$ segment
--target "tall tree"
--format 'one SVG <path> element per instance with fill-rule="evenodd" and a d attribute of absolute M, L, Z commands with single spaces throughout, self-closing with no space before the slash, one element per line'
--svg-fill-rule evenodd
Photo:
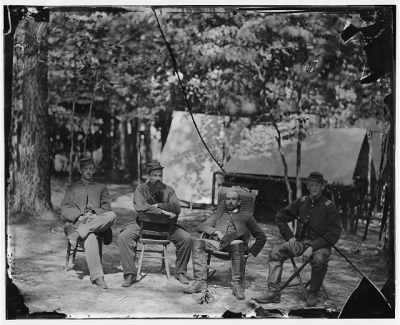
<path fill-rule="evenodd" d="M 48 130 L 47 71 L 47 31 L 49 14 L 48 10 L 41 10 L 40 14 L 34 17 L 27 15 L 21 23 L 20 28 L 22 28 L 24 37 L 23 41 L 25 45 L 23 53 L 23 78 L 22 83 L 23 111 L 21 133 L 21 138 L 19 146 L 20 152 L 20 167 L 16 174 L 13 174 L 15 187 L 11 189 L 12 196 L 10 213 L 39 214 L 52 209 L 50 194 L 50 158 Z"/>
<path fill-rule="evenodd" d="M 4 105 L 5 145 L 6 143 L 5 158 L 5 193 L 7 193 L 10 173 L 12 165 L 10 157 L 11 143 L 12 105 L 13 89 L 13 79 L 14 77 L 13 70 L 14 42 L 15 32 L 19 22 L 25 15 L 28 10 L 22 6 L 8 6 L 4 8 L 4 33 L 5 31 L 4 40 Z"/>

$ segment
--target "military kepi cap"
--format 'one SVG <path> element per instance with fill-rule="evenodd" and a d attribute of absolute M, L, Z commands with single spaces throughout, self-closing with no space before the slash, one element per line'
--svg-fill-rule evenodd
<path fill-rule="evenodd" d="M 95 165 L 93 159 L 90 157 L 87 157 L 80 159 L 80 168 L 87 167 L 85 166 L 93 165 L 93 166 Z"/>
<path fill-rule="evenodd" d="M 151 171 L 156 170 L 162 169 L 164 168 L 160 163 L 159 161 L 155 160 L 147 164 L 147 172 L 150 173 Z"/>
<path fill-rule="evenodd" d="M 307 180 L 310 181 L 315 181 L 320 183 L 324 183 L 325 181 L 322 174 L 318 172 L 311 172 L 308 177 Z"/>

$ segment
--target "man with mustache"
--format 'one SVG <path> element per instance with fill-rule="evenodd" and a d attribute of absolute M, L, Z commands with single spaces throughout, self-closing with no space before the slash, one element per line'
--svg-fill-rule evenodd
<path fill-rule="evenodd" d="M 290 257 L 303 256 L 303 261 L 310 261 L 311 267 L 311 277 L 307 305 L 314 306 L 318 303 L 317 297 L 323 282 L 327 270 L 329 258 L 331 254 L 331 247 L 338 241 L 341 234 L 341 219 L 332 201 L 323 196 L 322 192 L 325 186 L 325 181 L 322 174 L 318 172 L 311 172 L 306 183 L 309 194 L 297 200 L 277 213 L 276 218 L 276 222 L 282 235 L 286 242 L 282 244 L 274 246 L 270 253 L 269 264 L 268 291 L 262 296 L 253 299 L 261 303 L 279 303 L 281 299 L 280 290 L 280 286 L 283 262 Z M 295 236 L 287 224 L 296 219 L 298 220 Z"/>
<path fill-rule="evenodd" d="M 180 207 L 180 203 L 172 187 L 162 183 L 163 172 L 163 168 L 158 161 L 152 161 L 147 165 L 148 179 L 146 183 L 138 185 L 134 193 L 133 203 L 136 210 L 139 214 L 160 214 L 168 215 L 172 218 L 177 217 L 181 211 Z M 140 228 L 136 220 L 128 225 L 120 232 L 118 240 L 124 277 L 123 287 L 129 287 L 135 282 L 137 270 L 135 263 L 136 249 Z M 175 275 L 177 280 L 184 284 L 188 284 L 189 282 L 186 276 L 188 262 L 190 258 L 192 243 L 191 235 L 178 225 L 174 225 L 171 236 L 171 240 L 174 244 L 176 248 L 176 260 Z"/>
<path fill-rule="evenodd" d="M 207 252 L 212 251 L 221 250 L 230 252 L 232 266 L 231 270 L 232 274 L 232 280 L 231 282 L 233 295 L 239 300 L 245 299 L 243 283 L 244 277 L 244 255 L 251 234 L 256 240 L 249 251 L 255 258 L 261 250 L 266 242 L 266 236 L 251 214 L 240 211 L 240 198 L 238 193 L 234 190 L 230 190 L 225 194 L 224 209 L 220 209 L 211 217 L 200 225 L 198 230 L 211 236 L 211 239 L 193 239 L 192 257 L 195 281 L 183 292 L 190 294 L 202 292 L 207 286 Z"/>

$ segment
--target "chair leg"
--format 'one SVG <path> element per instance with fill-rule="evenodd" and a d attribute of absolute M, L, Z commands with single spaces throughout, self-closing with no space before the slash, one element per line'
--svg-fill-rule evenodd
<path fill-rule="evenodd" d="M 164 256 L 163 260 L 165 264 L 165 265 L 166 274 L 168 281 L 170 277 L 169 262 L 168 264 L 167 253 L 167 246 L 165 245 L 163 245 L 163 258 Z"/>
<path fill-rule="evenodd" d="M 75 264 L 76 252 L 77 254 L 78 246 L 80 245 L 79 241 L 73 250 L 72 257 L 72 263 Z"/>
<path fill-rule="evenodd" d="M 98 238 L 98 242 L 99 252 L 101 264 L 103 260 L 102 261 L 103 254 L 102 249 L 103 251 L 103 242 L 101 238 Z"/>
<path fill-rule="evenodd" d="M 160 273 L 162 273 L 166 270 L 165 263 L 165 258 L 164 249 L 162 252 L 162 256 L 161 260 L 162 262 L 161 266 Z"/>
<path fill-rule="evenodd" d="M 296 265 L 296 267 L 295 271 L 288 279 L 283 285 L 281 285 L 280 289 L 281 291 L 287 287 L 293 280 L 293 279 L 297 277 L 297 273 L 298 275 L 304 268 L 308 263 L 303 263 L 298 269 Z M 294 263 L 294 260 L 293 261 Z"/>
<path fill-rule="evenodd" d="M 162 261 L 161 268 L 160 272 L 163 273 L 165 270 L 166 272 L 165 263 L 165 255 L 166 253 L 164 249 L 164 244 L 163 246 L 163 250 L 161 252 L 162 257 L 161 260 Z"/>
<path fill-rule="evenodd" d="M 303 283 L 302 279 L 300 275 L 300 270 L 299 272 L 296 264 L 293 258 L 290 258 L 292 264 L 295 271 L 295 273 L 299 282 L 300 287 L 303 294 L 305 298 L 306 302 L 308 302 L 308 297 L 307 292 Z M 308 264 L 308 262 L 302 264 L 305 265 L 304 266 Z"/>
<path fill-rule="evenodd" d="M 139 281 L 140 279 L 141 274 L 141 270 L 143 259 L 145 248 L 145 244 L 142 244 L 142 248 L 140 257 L 139 264 L 137 272 L 137 276 L 136 280 Z"/>
<path fill-rule="evenodd" d="M 208 253 L 207 262 L 207 280 L 209 280 L 209 279 L 210 271 L 209 273 L 210 265 L 211 257 L 211 253 Z"/>
<path fill-rule="evenodd" d="M 71 252 L 71 245 L 68 239 L 67 248 L 66 260 L 65 265 L 65 270 L 68 271 L 69 261 L 71 253 L 70 250 Z"/>

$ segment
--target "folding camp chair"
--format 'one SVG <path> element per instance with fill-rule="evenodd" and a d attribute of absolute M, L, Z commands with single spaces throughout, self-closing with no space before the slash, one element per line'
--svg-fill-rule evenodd
<path fill-rule="evenodd" d="M 307 303 L 308 301 L 308 295 L 306 289 L 310 282 L 310 280 L 305 283 L 303 281 L 300 274 L 305 267 L 309 264 L 309 261 L 305 262 L 303 262 L 301 266 L 299 267 L 298 268 L 293 257 L 291 257 L 290 260 L 292 264 L 293 268 L 294 271 L 286 281 L 281 285 L 280 290 L 281 291 L 283 291 L 286 287 L 290 287 L 299 286 L 303 294 L 306 301 Z M 326 289 L 324 285 L 322 283 L 321 289 L 328 300 L 330 298 L 329 297 Z M 290 284 L 296 277 L 299 283 L 291 285 Z"/>

